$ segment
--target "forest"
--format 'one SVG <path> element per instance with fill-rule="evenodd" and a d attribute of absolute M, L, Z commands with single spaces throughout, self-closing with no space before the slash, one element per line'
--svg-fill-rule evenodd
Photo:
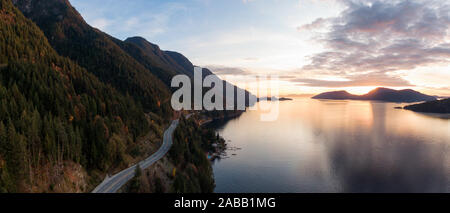
<path fill-rule="evenodd" d="M 178 73 L 190 73 L 194 68 L 187 58 L 178 53 L 160 50 L 150 43 L 134 44 L 132 40 L 123 42 L 89 26 L 78 13 L 67 1 L 48 0 L 44 1 L 0 0 L 0 192 L 89 192 L 107 175 L 128 167 L 155 151 L 161 142 L 163 131 L 175 114 L 170 106 L 170 90 L 166 84 L 170 77 Z M 167 159 L 175 169 L 171 177 L 152 180 L 158 191 L 175 192 L 212 192 L 214 188 L 212 169 L 206 154 L 219 139 L 212 129 L 202 129 L 195 121 L 182 119 L 174 135 L 174 144 Z M 146 47 L 156 48 L 159 55 L 151 55 Z M 134 180 L 134 190 L 139 188 Z"/>
<path fill-rule="evenodd" d="M 210 162 L 207 158 L 207 153 L 214 150 L 213 144 L 218 142 L 223 139 L 211 129 L 201 127 L 192 119 L 181 119 L 179 126 L 174 133 L 174 143 L 169 153 L 169 157 L 177 168 L 177 170 L 184 171 L 184 173 L 176 174 L 172 190 L 175 192 L 184 192 L 199 193 L 197 192 L 212 193 L 215 187 L 212 169 L 210 165 Z"/>
<path fill-rule="evenodd" d="M 78 163 L 88 170 L 106 171 L 122 161 L 128 146 L 139 136 L 149 131 L 149 125 L 145 117 L 143 106 L 128 94 L 123 95 L 110 85 L 102 82 L 95 76 L 69 59 L 61 56 L 51 47 L 42 31 L 31 21 L 25 18 L 18 9 L 14 7 L 9 0 L 0 0 L 0 7 L 0 143 L 0 192 L 22 192 L 32 189 L 42 174 L 42 169 L 52 167 L 52 173 L 60 173 L 59 168 L 67 161 Z"/>

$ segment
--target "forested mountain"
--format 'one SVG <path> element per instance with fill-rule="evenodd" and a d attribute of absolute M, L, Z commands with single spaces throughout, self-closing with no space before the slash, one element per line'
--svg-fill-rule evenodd
<path fill-rule="evenodd" d="M 147 69 L 119 47 L 116 43 L 123 45 L 125 44 L 94 28 L 87 24 L 81 16 L 71 5 L 68 0 L 47 0 L 43 1 L 23 0 L 13 0 L 13 3 L 23 12 L 25 16 L 32 20 L 42 29 L 52 46 L 59 54 L 70 58 L 95 75 L 102 81 L 110 84 L 121 92 L 130 94 L 143 105 L 145 110 L 153 112 L 165 117 L 171 115 L 170 100 L 170 92 L 166 85 L 152 73 L 153 69 L 151 70 Z M 159 73 L 156 69 L 154 73 Z"/>
<path fill-rule="evenodd" d="M 13 6 L 10 0 L 0 0 L 0 137 L 0 192 L 35 191 L 49 191 L 56 183 L 60 183 L 63 173 L 63 162 L 73 162 L 91 170 L 103 171 L 123 160 L 126 147 L 133 143 L 135 138 L 150 129 L 140 102 L 136 103 L 131 96 L 124 95 L 108 84 L 103 83 L 95 76 L 69 59 L 61 56 L 52 48 L 44 34 L 33 22 L 25 18 L 21 12 Z M 45 184 L 44 188 L 34 189 L 41 183 Z"/>
<path fill-rule="evenodd" d="M 170 51 L 163 51 L 156 45 L 151 43 L 140 37 L 133 37 L 122 41 L 106 34 L 88 25 L 81 16 L 70 4 L 67 0 L 49 0 L 45 1 L 13 0 L 14 4 L 29 18 L 33 20 L 44 32 L 52 45 L 61 55 L 69 57 L 95 75 L 104 82 L 109 83 L 120 91 L 128 93 L 141 103 L 146 111 L 154 112 L 164 117 L 171 115 L 170 100 L 170 83 L 173 76 L 179 74 L 185 74 L 192 78 L 194 71 L 194 66 L 186 57 L 179 53 Z M 245 90 L 247 105 L 251 105 L 248 100 L 252 94 Z M 203 69 L 203 76 L 214 74 L 209 70 Z"/>
<path fill-rule="evenodd" d="M 144 65 L 148 70 L 153 70 L 159 74 L 157 74 L 169 87 L 171 78 L 175 75 L 183 74 L 189 76 L 192 80 L 194 76 L 194 66 L 190 60 L 183 55 L 179 53 L 171 51 L 163 51 L 156 45 L 149 42 L 143 38 L 138 37 L 127 38 L 124 43 L 116 39 L 116 43 L 125 51 L 135 58 L 139 62 Z M 238 90 L 242 91 L 245 95 L 246 102 L 246 106 L 252 106 L 257 99 L 254 95 L 247 91 L 232 85 L 234 88 L 234 103 L 237 104 L 237 98 Z M 229 112 L 223 111 L 208 112 L 208 114 L 214 117 L 226 117 Z M 225 103 L 228 101 L 233 101 L 231 97 L 226 95 L 226 86 L 231 84 L 226 81 L 222 81 L 224 85 L 224 93 L 222 97 Z M 203 78 L 209 75 L 213 75 L 220 80 L 222 80 L 207 68 L 203 68 Z M 205 93 L 209 88 L 206 88 L 202 91 Z M 235 115 L 235 112 L 230 113 Z"/>
<path fill-rule="evenodd" d="M 166 58 L 163 54 L 155 55 L 161 53 L 159 49 L 155 44 L 150 47 L 152 49 L 144 50 L 140 48 L 140 47 L 133 43 L 128 42 L 124 42 L 118 39 L 112 38 L 110 39 L 115 42 L 122 50 L 126 52 L 150 71 L 151 69 L 153 73 L 167 85 L 170 86 L 171 81 L 172 77 L 177 74 L 175 64 L 170 58 Z M 156 54 L 148 54 L 149 53 L 154 53 Z"/>
<path fill-rule="evenodd" d="M 97 184 L 106 174 L 127 166 L 147 154 L 161 139 L 163 126 L 174 116 L 170 105 L 170 80 L 174 75 L 183 74 L 193 77 L 194 65 L 180 53 L 160 50 L 158 46 L 137 37 L 121 41 L 89 26 L 67 0 L 0 0 L 0 175 L 0 192 L 85 192 Z M 194 188 L 198 191 L 211 191 L 213 186 L 210 167 L 200 149 L 171 151 L 171 157 L 168 163 L 180 169 L 177 174 L 187 176 L 191 179 L 198 176 L 209 180 L 199 189 L 197 180 Z M 184 159 L 177 161 L 176 155 L 195 156 L 203 163 L 196 165 L 198 169 L 206 172 L 201 174 L 188 173 L 187 163 L 196 163 Z M 188 135 L 195 122 L 190 122 L 177 130 L 177 134 Z M 208 113 L 212 117 L 223 117 L 237 112 L 216 111 Z M 191 190 L 192 186 L 182 186 L 178 177 L 176 191 Z M 212 74 L 210 70 L 204 69 L 204 75 Z M 197 135 L 203 134 L 197 125 Z M 211 142 L 215 136 L 205 136 Z M 167 181 L 163 184 L 170 185 L 174 181 Z M 246 91 L 247 97 L 252 95 Z"/>

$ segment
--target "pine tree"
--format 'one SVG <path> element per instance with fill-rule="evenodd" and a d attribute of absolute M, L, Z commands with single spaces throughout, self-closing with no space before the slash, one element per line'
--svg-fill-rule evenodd
<path fill-rule="evenodd" d="M 142 170 L 139 164 L 137 164 L 135 170 L 135 175 L 131 180 L 129 185 L 128 192 L 132 193 L 136 193 L 139 192 L 141 185 L 140 179 L 141 179 L 142 174 Z"/>
<path fill-rule="evenodd" d="M 6 160 L 4 158 L 6 154 L 7 148 L 7 133 L 6 128 L 3 122 L 1 120 L 0 123 L 0 159 Z"/>

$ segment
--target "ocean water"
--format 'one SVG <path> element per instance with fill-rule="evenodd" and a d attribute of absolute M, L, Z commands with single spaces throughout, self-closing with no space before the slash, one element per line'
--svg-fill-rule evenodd
<path fill-rule="evenodd" d="M 423 114 L 394 108 L 403 104 L 365 101 L 349 101 L 315 100 L 307 98 L 302 98 L 292 101 L 280 102 L 278 120 L 271 122 L 260 122 L 261 110 L 247 111 L 238 118 L 224 122 L 214 124 L 218 131 L 228 142 L 228 157 L 215 161 L 213 165 L 216 184 L 215 192 L 371 192 L 450 192 L 450 116 L 444 115 Z"/>

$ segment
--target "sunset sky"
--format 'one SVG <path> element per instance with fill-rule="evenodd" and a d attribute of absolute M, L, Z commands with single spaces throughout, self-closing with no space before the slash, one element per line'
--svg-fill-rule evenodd
<path fill-rule="evenodd" d="M 312 94 L 332 90 L 345 90 L 360 94 L 379 86 L 395 88 L 411 88 L 434 95 L 450 96 L 450 3 L 446 0 L 405 1 L 387 0 L 222 0 L 137 0 L 130 1 L 112 0 L 69 0 L 72 4 L 90 24 L 120 39 L 125 39 L 132 36 L 141 36 L 165 50 L 173 50 L 182 53 L 196 65 L 210 68 L 214 72 L 224 78 L 230 75 L 240 75 L 275 74 L 279 75 L 282 94 Z"/>

